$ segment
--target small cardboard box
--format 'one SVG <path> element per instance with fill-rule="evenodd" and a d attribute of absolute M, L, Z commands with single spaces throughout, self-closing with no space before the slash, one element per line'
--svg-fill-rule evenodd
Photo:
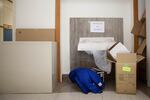
<path fill-rule="evenodd" d="M 115 47 L 118 46 L 118 44 L 117 42 L 116 44 L 109 49 L 108 52 L 107 57 L 108 55 L 108 61 L 116 64 L 116 92 L 119 93 L 135 94 L 136 92 L 136 64 L 144 59 L 146 57 L 144 57 L 140 55 L 138 55 L 135 53 L 127 52 L 129 51 L 125 49 L 123 43 L 122 45 L 119 45 L 122 49 L 124 48 L 124 50 L 123 50 L 119 50 Z M 111 52 L 113 48 L 114 50 L 118 52 L 114 52 L 112 52 L 116 54 L 112 54 Z M 111 56 L 114 55 L 116 56 Z M 114 58 L 115 57 L 117 58 Z"/>

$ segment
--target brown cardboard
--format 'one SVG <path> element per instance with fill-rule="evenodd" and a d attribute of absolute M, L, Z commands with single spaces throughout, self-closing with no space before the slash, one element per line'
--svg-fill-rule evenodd
<path fill-rule="evenodd" d="M 111 47 L 108 51 L 107 56 L 108 57 L 107 60 L 112 63 L 115 63 L 116 65 L 116 92 L 119 93 L 135 94 L 136 92 L 136 67 L 137 63 L 138 63 L 144 59 L 146 57 L 141 56 L 143 55 L 138 55 L 135 53 L 119 53 L 118 52 L 117 57 L 118 58 L 114 59 L 109 52 L 114 46 L 115 48 L 116 43 L 115 45 Z M 144 42 L 143 45 L 139 51 L 140 52 L 142 52 L 144 47 Z M 146 43 L 146 40 L 145 41 Z"/>
<path fill-rule="evenodd" d="M 115 62 L 116 60 L 117 53 L 130 53 L 130 51 L 120 42 L 117 43 L 111 47 L 108 51 L 109 51 L 109 55 Z"/>
<path fill-rule="evenodd" d="M 2 24 L 1 26 L 0 24 L 0 28 L 3 28 Z"/>
<path fill-rule="evenodd" d="M 146 38 L 146 21 L 145 21 L 142 26 L 141 29 L 140 33 L 139 31 L 139 36 L 145 38 Z"/>
<path fill-rule="evenodd" d="M 144 40 L 142 44 L 143 44 L 139 49 L 137 53 L 136 63 L 137 62 L 138 63 L 143 60 L 146 58 L 141 55 L 141 51 L 142 52 L 142 54 L 146 45 L 144 44 L 146 44 L 146 40 Z M 118 61 L 116 59 L 112 57 L 109 51 L 114 47 L 118 44 L 117 43 L 114 45 L 109 49 L 108 48 L 107 55 L 107 61 L 111 62 L 112 63 L 116 63 Z M 144 41 L 145 41 L 145 42 L 144 43 Z M 129 57 L 129 59 L 130 59 L 130 58 Z"/>
<path fill-rule="evenodd" d="M 107 61 L 112 63 L 116 63 L 116 61 L 111 55 L 108 50 L 107 55 Z"/>
<path fill-rule="evenodd" d="M 146 13 L 144 12 L 143 16 L 140 21 L 136 21 L 135 25 L 134 25 L 132 30 L 131 33 L 133 33 L 133 34 L 138 36 L 141 37 L 146 38 Z"/>
<path fill-rule="evenodd" d="M 3 23 L 3 28 L 10 29 L 12 29 L 12 25 L 4 24 Z"/>
<path fill-rule="evenodd" d="M 116 63 L 118 61 L 116 60 L 113 58 L 112 59 L 112 55 L 111 57 L 108 51 L 107 56 L 107 61 L 111 63 Z M 138 63 L 145 59 L 145 57 L 141 55 L 137 55 L 136 62 L 137 63 Z M 131 53 L 130 52 L 130 54 L 131 54 Z"/>
<path fill-rule="evenodd" d="M 55 29 L 16 29 L 16 41 L 55 41 Z"/>
<path fill-rule="evenodd" d="M 117 63 L 135 63 L 137 59 L 136 58 L 136 54 L 134 53 L 118 53 L 117 56 Z"/>
<path fill-rule="evenodd" d="M 137 58 L 135 53 L 130 53 L 126 54 L 119 54 L 117 55 L 116 70 L 116 92 L 118 93 L 122 93 L 135 94 L 136 92 L 136 58 Z"/>
<path fill-rule="evenodd" d="M 141 55 L 137 55 L 137 61 L 136 62 L 138 63 L 145 59 L 145 57 Z"/>
<path fill-rule="evenodd" d="M 109 51 L 112 49 L 113 49 L 113 46 L 114 47 L 120 42 L 115 43 L 111 48 L 108 49 L 107 54 L 107 60 L 112 63 L 115 63 L 116 61 L 112 56 Z"/>
<path fill-rule="evenodd" d="M 140 33 L 142 25 L 142 22 L 138 21 L 136 21 L 135 26 L 134 24 L 132 31 L 130 32 L 136 35 L 138 35 Z"/>
<path fill-rule="evenodd" d="M 137 54 L 142 55 L 144 51 L 144 50 L 146 47 L 146 40 L 145 38 L 142 42 L 142 43 L 138 49 L 137 52 Z"/>

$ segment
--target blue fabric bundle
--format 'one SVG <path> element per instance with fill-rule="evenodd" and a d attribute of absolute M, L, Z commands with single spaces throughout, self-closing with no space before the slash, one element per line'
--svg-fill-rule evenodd
<path fill-rule="evenodd" d="M 69 75 L 70 80 L 74 83 L 78 85 L 78 86 L 81 90 L 82 92 L 87 94 L 87 93 L 91 92 L 96 93 L 102 93 L 102 91 L 104 88 L 104 84 L 101 77 L 98 75 L 97 74 L 97 73 L 87 68 L 79 68 L 72 70 Z"/>

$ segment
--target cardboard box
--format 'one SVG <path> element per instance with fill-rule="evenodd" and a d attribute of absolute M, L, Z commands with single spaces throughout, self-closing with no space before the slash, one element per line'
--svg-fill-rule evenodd
<path fill-rule="evenodd" d="M 120 53 L 122 54 L 117 54 L 116 70 L 116 92 L 119 93 L 135 94 L 136 92 L 136 54 L 134 53 L 125 53 L 127 54 Z"/>
<path fill-rule="evenodd" d="M 121 50 L 116 49 L 116 46 L 118 46 L 118 44 L 119 43 L 116 44 L 109 49 L 108 52 L 107 57 L 108 55 L 108 61 L 116 64 L 116 92 L 119 93 L 135 94 L 136 92 L 136 66 L 138 62 L 142 61 L 145 57 L 141 56 L 143 55 L 138 55 L 135 53 L 128 52 L 127 48 L 122 44 L 123 45 L 119 45 L 121 47 L 119 48 L 125 49 L 120 51 Z M 112 49 L 116 50 L 115 49 L 118 50 L 117 52 L 112 52 L 116 54 L 112 54 L 111 50 L 114 50 Z M 117 57 L 115 58 L 111 55 L 116 55 Z"/>

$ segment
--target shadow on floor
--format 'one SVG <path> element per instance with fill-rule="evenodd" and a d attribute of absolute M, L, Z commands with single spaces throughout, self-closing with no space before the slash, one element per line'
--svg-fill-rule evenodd
<path fill-rule="evenodd" d="M 138 90 L 142 91 L 144 94 L 150 97 L 150 87 L 147 87 L 146 83 L 144 82 L 138 81 L 137 84 L 138 82 L 137 86 Z"/>
<path fill-rule="evenodd" d="M 63 82 L 62 83 L 58 83 L 57 87 L 54 89 L 54 93 L 58 93 L 69 92 L 80 92 L 80 89 L 77 87 L 78 86 L 72 83 L 67 75 L 64 75 L 63 78 Z M 115 84 L 113 80 L 109 81 L 111 80 L 107 80 L 105 83 L 106 87 L 105 86 L 105 91 L 114 91 L 115 89 Z"/>
<path fill-rule="evenodd" d="M 63 78 L 63 82 L 62 83 L 58 83 L 57 87 L 55 88 L 54 93 L 58 93 L 71 92 L 81 92 L 79 88 L 74 84 L 71 82 L 68 76 L 69 75 L 64 75 Z M 105 87 L 104 91 L 115 91 L 115 79 L 107 78 L 107 80 L 105 80 Z M 137 85 L 137 89 L 141 91 L 146 95 L 150 97 L 150 88 L 148 88 L 144 82 L 140 82 L 140 80 Z"/>

